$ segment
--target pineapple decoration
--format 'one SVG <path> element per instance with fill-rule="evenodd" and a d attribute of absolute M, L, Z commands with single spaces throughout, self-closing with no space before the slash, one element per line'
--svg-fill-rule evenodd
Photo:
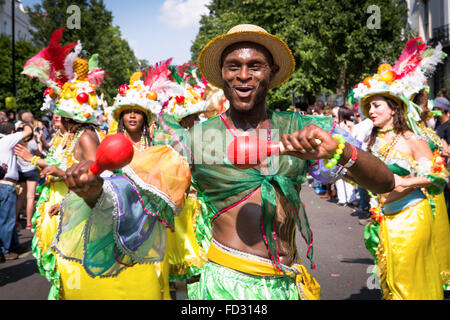
<path fill-rule="evenodd" d="M 59 105 L 60 115 L 68 117 L 78 122 L 99 123 L 102 112 L 96 93 L 97 86 L 101 84 L 104 78 L 104 72 L 98 68 L 98 55 L 94 55 L 89 61 L 83 58 L 77 57 L 73 60 L 72 66 L 73 64 L 72 80 L 64 84 L 63 88 L 59 95 Z"/>
<path fill-rule="evenodd" d="M 73 70 L 77 75 L 77 79 L 81 81 L 86 81 L 89 71 L 89 61 L 85 59 L 81 58 L 76 58 L 73 64 Z"/>

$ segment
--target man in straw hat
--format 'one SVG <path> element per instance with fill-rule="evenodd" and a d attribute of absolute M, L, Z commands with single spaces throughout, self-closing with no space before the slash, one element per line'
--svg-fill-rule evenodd
<path fill-rule="evenodd" d="M 197 143 L 195 132 L 191 132 L 192 155 L 202 154 L 205 161 L 214 165 L 200 163 L 196 158 L 192 167 L 192 176 L 212 213 L 212 240 L 208 254 L 209 261 L 204 267 L 200 281 L 189 286 L 189 299 L 316 299 L 320 297 L 320 287 L 301 264 L 297 264 L 298 258 L 294 243 L 296 224 L 308 243 L 308 258 L 312 259 L 312 236 L 304 210 L 298 195 L 308 167 L 308 161 L 312 163 L 319 159 L 330 158 L 339 150 L 337 142 L 329 132 L 336 131 L 331 118 L 303 117 L 296 113 L 286 112 L 273 112 L 267 108 L 266 99 L 269 90 L 282 84 L 293 74 L 295 63 L 292 53 L 284 41 L 255 25 L 237 25 L 226 34 L 210 41 L 200 53 L 198 64 L 201 72 L 210 83 L 222 89 L 230 103 L 230 109 L 218 117 L 202 123 L 199 127 L 205 132 L 212 128 L 223 130 L 222 137 L 226 140 L 244 134 L 256 134 L 259 138 L 272 142 L 280 140 L 289 152 L 278 159 L 269 158 L 258 166 L 247 170 L 241 170 L 220 159 L 220 152 L 212 151 L 208 143 Z M 371 155 L 346 143 L 338 166 L 346 165 L 354 180 L 374 192 L 381 193 L 391 190 L 394 185 L 393 176 L 384 164 Z M 223 155 L 229 143 L 223 143 Z"/>
<path fill-rule="evenodd" d="M 383 163 L 373 156 L 346 143 L 343 136 L 339 136 L 340 143 L 330 134 L 338 131 L 330 117 L 304 117 L 294 112 L 274 112 L 267 108 L 266 101 L 268 90 L 284 83 L 294 73 L 295 61 L 287 45 L 279 38 L 254 25 L 238 25 L 225 34 L 214 39 L 208 43 L 199 56 L 199 70 L 211 84 L 223 89 L 231 107 L 226 112 L 193 127 L 183 145 L 190 146 L 192 180 L 198 191 L 198 197 L 207 205 L 210 214 L 212 239 L 208 251 L 208 262 L 204 265 L 199 282 L 188 285 L 189 299 L 320 299 L 320 287 L 299 262 L 295 242 L 295 231 L 297 225 L 308 246 L 307 257 L 312 261 L 312 235 L 299 193 L 309 167 L 321 159 L 337 158 L 327 170 L 335 172 L 337 177 L 348 168 L 348 175 L 365 188 L 377 193 L 389 192 L 394 186 L 393 175 Z M 271 156 L 253 168 L 243 170 L 232 165 L 226 156 L 227 147 L 234 137 L 245 135 L 255 135 L 269 142 L 281 142 L 287 151 L 282 157 Z M 100 194 L 94 190 L 88 194 Z"/>

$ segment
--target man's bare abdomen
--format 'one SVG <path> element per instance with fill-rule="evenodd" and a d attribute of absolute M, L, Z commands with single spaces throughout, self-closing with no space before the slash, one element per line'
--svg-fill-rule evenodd
<path fill-rule="evenodd" d="M 214 239 L 228 247 L 241 251 L 266 258 L 270 258 L 268 250 L 263 238 L 261 219 L 262 215 L 261 196 L 261 189 L 258 189 L 250 198 L 217 217 L 213 223 L 213 228 L 212 232 Z M 292 206 L 282 194 L 277 187 L 277 209 L 276 218 L 274 224 L 274 230 L 276 233 L 279 250 L 280 262 L 287 265 L 292 264 L 296 252 L 295 243 L 295 229 L 294 210 Z"/>

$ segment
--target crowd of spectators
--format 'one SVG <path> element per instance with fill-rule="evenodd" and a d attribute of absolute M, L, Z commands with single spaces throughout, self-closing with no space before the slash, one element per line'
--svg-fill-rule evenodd
<path fill-rule="evenodd" d="M 314 104 L 310 106 L 304 111 L 290 106 L 287 110 L 308 115 L 313 115 L 330 116 L 334 117 L 338 126 L 352 134 L 354 138 L 362 142 L 362 149 L 367 151 L 368 138 L 373 127 L 372 121 L 359 113 L 358 106 L 346 104 L 338 106 L 333 102 L 324 102 L 318 99 Z M 370 197 L 367 191 L 345 179 L 341 179 L 332 184 L 326 184 L 309 177 L 309 186 L 312 187 L 317 195 L 324 199 L 334 202 L 338 205 L 353 208 L 357 214 L 362 224 L 366 224 L 370 216 Z M 449 148 L 450 138 L 450 90 L 443 90 L 436 99 L 432 100 L 433 110 L 429 110 L 428 99 L 422 95 L 417 95 L 415 103 L 422 107 L 424 111 L 422 114 L 422 123 L 426 126 L 434 130 L 441 140 L 443 145 L 440 155 L 446 158 L 448 168 L 450 165 L 450 152 Z M 450 190 L 448 184 L 445 193 L 446 202 L 449 209 L 450 205 Z M 433 111 L 434 116 L 430 118 L 429 111 Z"/>
<path fill-rule="evenodd" d="M 51 147 L 50 142 L 57 129 L 58 116 L 45 116 L 37 119 L 30 110 L 19 110 L 18 112 L 10 111 L 0 111 L 0 262 L 16 259 L 19 254 L 30 249 L 21 247 L 18 240 L 18 230 L 23 227 L 27 229 L 32 229 L 31 221 L 35 208 L 38 185 L 44 182 L 37 167 L 25 161 L 16 155 L 14 149 L 18 144 L 26 147 L 34 155 L 45 156 Z"/>

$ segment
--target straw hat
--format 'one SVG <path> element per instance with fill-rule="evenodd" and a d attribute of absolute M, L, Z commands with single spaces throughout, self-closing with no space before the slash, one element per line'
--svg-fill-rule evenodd
<path fill-rule="evenodd" d="M 217 87 L 222 88 L 222 75 L 220 63 L 221 55 L 226 48 L 235 43 L 244 42 L 251 42 L 259 44 L 263 46 L 272 54 L 274 62 L 280 68 L 271 81 L 269 87 L 271 89 L 281 85 L 291 76 L 295 68 L 295 61 L 291 51 L 285 42 L 278 37 L 271 34 L 259 26 L 248 24 L 236 25 L 224 35 L 217 37 L 212 40 L 204 47 L 199 56 L 198 61 L 199 68 L 203 76 L 212 84 Z"/>

